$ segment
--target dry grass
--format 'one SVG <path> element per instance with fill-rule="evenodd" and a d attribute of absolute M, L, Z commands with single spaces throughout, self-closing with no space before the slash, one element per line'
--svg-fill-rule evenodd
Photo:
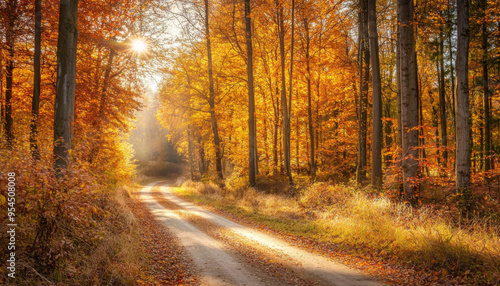
<path fill-rule="evenodd" d="M 133 285 L 142 265 L 143 255 L 143 250 L 139 244 L 139 234 L 137 230 L 137 220 L 129 209 L 126 204 L 126 198 L 130 192 L 128 187 L 122 187 L 113 193 L 111 199 L 108 211 L 113 211 L 113 217 L 106 221 L 100 226 L 102 233 L 100 241 L 87 257 L 82 260 L 81 274 L 76 277 L 75 284 L 93 285 L 97 284 L 118 285 Z"/>
<path fill-rule="evenodd" d="M 137 230 L 137 221 L 126 204 L 126 198 L 129 192 L 127 187 L 121 187 L 114 190 L 108 190 L 106 194 L 99 199 L 99 207 L 104 211 L 109 212 L 109 215 L 96 219 L 96 223 L 91 223 L 85 233 L 81 233 L 81 228 L 76 224 L 71 224 L 63 220 L 58 221 L 58 228 L 62 231 L 53 235 L 49 255 L 59 257 L 54 268 L 49 271 L 43 268 L 37 267 L 35 262 L 27 253 L 28 246 L 22 244 L 19 252 L 20 258 L 19 270 L 15 280 L 0 281 L 0 284 L 13 285 L 134 285 L 140 270 L 144 263 L 144 251 L 140 243 L 140 235 Z"/>
<path fill-rule="evenodd" d="M 352 253 L 365 252 L 382 257 L 395 259 L 403 264 L 408 264 L 424 269 L 428 269 L 455 276 L 459 276 L 472 284 L 496 284 L 500 278 L 500 227 L 485 220 L 478 220 L 467 226 L 458 226 L 445 215 L 424 207 L 416 209 L 404 204 L 394 202 L 383 196 L 368 195 L 352 186 L 344 185 L 333 186 L 323 183 L 316 183 L 302 190 L 299 196 L 293 197 L 280 194 L 266 194 L 252 189 L 224 190 L 210 184 L 187 182 L 178 190 L 184 195 L 202 202 L 212 204 L 234 213 L 268 225 L 279 230 L 337 245 Z"/>

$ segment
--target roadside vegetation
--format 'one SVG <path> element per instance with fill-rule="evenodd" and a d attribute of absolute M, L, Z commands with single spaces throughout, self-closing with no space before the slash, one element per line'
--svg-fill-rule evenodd
<path fill-rule="evenodd" d="M 53 285 L 57 284 L 72 285 L 129 285 L 133 284 L 141 266 L 144 255 L 141 247 L 137 228 L 138 222 L 127 205 L 127 188 L 131 187 L 130 176 L 111 168 L 105 176 L 93 172 L 85 164 L 74 164 L 71 172 L 72 176 L 67 176 L 62 179 L 55 179 L 50 160 L 33 161 L 30 153 L 24 150 L 14 150 L 1 152 L 2 169 L 16 173 L 16 199 L 15 210 L 17 227 L 16 232 L 16 268 L 15 279 L 8 278 L 6 266 L 0 268 L 0 284 L 31 285 Z M 4 246 L 8 245 L 7 226 L 3 222 L 0 226 L 0 244 Z M 3 200 L 0 210 L 0 217 L 7 218 L 7 208 Z M 2 170 L 0 184 L 6 186 L 7 175 Z M 5 258 L 8 254 L 6 247 L 0 247 L 0 255 Z"/>
<path fill-rule="evenodd" d="M 153 179 L 142 174 L 153 166 L 154 170 L 173 172 L 179 168 L 174 165 L 161 162 L 151 162 L 142 164 L 138 169 L 141 173 L 137 175 L 132 170 L 136 167 L 120 160 L 115 168 L 105 165 L 106 172 L 101 172 L 85 164 L 74 164 L 70 171 L 72 175 L 59 180 L 55 177 L 50 160 L 44 157 L 40 160 L 34 162 L 28 150 L 3 150 L 0 154 L 0 185 L 7 186 L 7 170 L 16 174 L 16 235 L 15 248 L 16 266 L 15 279 L 8 278 L 5 260 L 0 263 L 0 285 L 173 285 L 177 283 L 192 284 L 196 282 L 189 271 L 188 263 L 183 257 L 182 250 L 171 235 L 153 219 L 146 206 L 140 200 L 137 193 L 145 182 Z M 7 257 L 10 252 L 7 248 L 10 238 L 7 232 L 7 202 L 0 199 L 0 234 L 0 257 Z M 128 160 L 127 156 L 122 156 L 123 160 Z M 42 157 L 49 154 L 41 152 Z"/>
<path fill-rule="evenodd" d="M 211 206 L 276 231 L 326 245 L 331 249 L 341 250 L 355 256 L 359 256 L 386 261 L 393 265 L 415 269 L 415 275 L 423 274 L 435 282 L 439 280 L 454 284 L 485 285 L 495 285 L 500 280 L 500 226 L 489 218 L 476 218 L 466 222 L 457 220 L 448 212 L 427 206 L 415 208 L 406 203 L 395 202 L 387 195 L 368 188 L 361 189 L 354 183 L 332 185 L 324 182 L 305 185 L 297 189 L 282 187 L 280 191 L 246 188 L 244 180 L 235 178 L 231 181 L 227 181 L 225 189 L 211 182 L 199 182 L 187 181 L 175 189 L 177 193 L 188 199 Z"/>

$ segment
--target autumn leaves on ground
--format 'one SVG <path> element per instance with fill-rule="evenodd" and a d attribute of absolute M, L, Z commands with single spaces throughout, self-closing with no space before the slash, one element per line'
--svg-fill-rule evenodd
<path fill-rule="evenodd" d="M 297 247 L 352 267 L 382 283 L 409 285 L 498 285 L 500 280 L 500 171 L 497 155 L 500 151 L 500 10 L 495 0 L 318 0 L 170 1 L 158 0 L 46 1 L 10 0 L 0 2 L 0 285 L 197 285 L 204 281 L 186 248 L 171 228 L 160 222 L 139 194 L 147 183 L 168 184 L 174 194 L 242 224 L 283 239 Z M 274 283 L 310 283 L 283 260 L 274 259 L 256 245 L 202 219 L 185 216 L 187 221 L 221 243 L 231 254 L 268 273 Z M 179 207 L 156 189 L 151 190 L 152 199 L 174 214 Z"/>

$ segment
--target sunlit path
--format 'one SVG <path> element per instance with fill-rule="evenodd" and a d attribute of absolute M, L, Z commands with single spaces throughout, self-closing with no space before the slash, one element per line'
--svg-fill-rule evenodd
<path fill-rule="evenodd" d="M 281 262 L 283 266 L 289 269 L 302 279 L 312 282 L 318 285 L 381 285 L 383 284 L 364 275 L 360 271 L 354 270 L 321 256 L 312 254 L 291 245 L 287 242 L 256 230 L 249 228 L 180 199 L 170 192 L 168 185 L 162 185 L 161 190 L 162 195 L 177 208 L 231 231 L 252 243 L 258 243 L 272 257 L 285 257 L 286 261 Z M 211 283 L 215 280 L 213 273 L 219 273 L 218 283 L 230 283 L 238 277 L 244 277 L 246 285 L 258 285 L 259 280 L 255 280 L 255 276 L 251 274 L 252 268 L 248 272 L 223 250 L 223 246 L 218 242 L 189 223 L 184 220 L 184 216 L 180 216 L 172 211 L 165 208 L 151 196 L 150 191 L 155 182 L 142 189 L 142 199 L 147 202 L 153 214 L 168 227 L 176 233 L 201 271 L 204 283 Z M 226 272 L 233 267 L 236 267 L 235 272 Z M 241 272 L 234 277 L 230 274 Z M 207 263 L 212 266 L 207 267 Z"/>
<path fill-rule="evenodd" d="M 189 223 L 185 221 L 177 214 L 165 208 L 156 201 L 150 194 L 151 187 L 156 183 L 152 183 L 142 189 L 141 199 L 147 204 L 155 218 L 161 222 L 173 232 L 178 238 L 187 251 L 194 263 L 200 276 L 200 283 L 203 285 L 246 285 L 250 286 L 265 285 L 269 285 L 263 282 L 254 274 L 248 271 L 244 265 L 243 265 L 233 257 L 224 251 L 224 246 L 219 242 L 210 237 Z"/>

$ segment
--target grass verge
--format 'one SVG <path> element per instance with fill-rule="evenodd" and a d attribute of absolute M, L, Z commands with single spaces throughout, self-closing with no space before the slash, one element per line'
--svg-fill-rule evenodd
<path fill-rule="evenodd" d="M 424 284 L 436 283 L 441 284 L 498 285 L 500 279 L 500 253 L 499 226 L 484 220 L 478 220 L 467 226 L 458 226 L 449 219 L 445 213 L 440 213 L 428 208 L 414 209 L 407 205 L 393 202 L 386 197 L 369 195 L 351 186 L 341 185 L 333 186 L 323 183 L 313 184 L 300 191 L 298 195 L 293 197 L 282 194 L 268 194 L 251 189 L 222 189 L 214 184 L 188 181 L 176 189 L 177 193 L 188 199 L 213 206 L 233 214 L 281 232 L 327 244 L 332 248 L 340 249 L 353 255 L 375 258 L 390 261 L 398 267 L 414 268 L 415 275 L 421 275 L 421 279 L 411 283 Z"/>

